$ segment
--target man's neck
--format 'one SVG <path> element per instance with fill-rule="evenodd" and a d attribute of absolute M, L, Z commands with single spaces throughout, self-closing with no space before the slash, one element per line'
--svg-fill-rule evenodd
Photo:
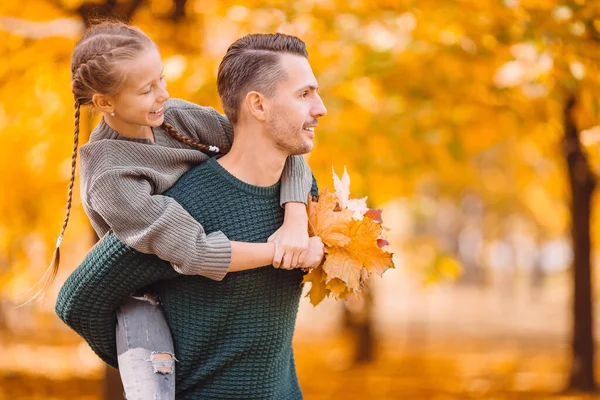
<path fill-rule="evenodd" d="M 280 178 L 288 155 L 274 147 L 273 144 L 261 135 L 250 132 L 242 127 L 236 127 L 234 142 L 230 151 L 218 160 L 222 167 L 234 176 L 242 181 L 255 186 L 270 186 L 278 182 Z"/>

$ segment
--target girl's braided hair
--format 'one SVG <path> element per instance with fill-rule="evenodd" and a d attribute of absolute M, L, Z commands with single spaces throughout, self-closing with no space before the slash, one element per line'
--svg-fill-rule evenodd
<path fill-rule="evenodd" d="M 93 105 L 92 98 L 94 94 L 99 93 L 110 95 L 115 95 L 121 87 L 125 78 L 125 74 L 119 64 L 136 58 L 145 51 L 157 47 L 155 43 L 138 28 L 116 21 L 102 21 L 90 27 L 79 41 L 75 45 L 71 60 L 72 90 L 74 97 L 74 138 L 72 154 L 71 174 L 69 183 L 65 217 L 56 243 L 56 247 L 52 260 L 45 273 L 34 287 L 35 293 L 26 303 L 42 299 L 57 275 L 60 262 L 60 246 L 69 220 L 72 202 L 80 128 L 80 106 Z M 161 127 L 175 139 L 192 147 L 205 152 L 216 153 L 221 151 L 216 147 L 203 144 L 192 140 L 180 134 L 173 126 L 164 122 Z"/>

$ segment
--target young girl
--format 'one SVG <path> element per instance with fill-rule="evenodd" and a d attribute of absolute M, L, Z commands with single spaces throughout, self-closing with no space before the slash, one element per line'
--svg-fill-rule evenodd
<path fill-rule="evenodd" d="M 221 280 L 227 273 L 265 266 L 265 256 L 273 260 L 273 265 L 288 268 L 315 266 L 322 257 L 313 256 L 307 232 L 307 218 L 305 205 L 312 182 L 312 174 L 301 156 L 289 157 L 282 177 L 281 204 L 285 204 L 284 224 L 266 244 L 230 242 L 222 232 L 205 233 L 202 227 L 173 199 L 161 195 L 190 168 L 229 148 L 233 140 L 233 130 L 227 119 L 213 109 L 178 100 L 170 100 L 162 74 L 162 65 L 156 44 L 138 29 L 121 23 L 105 22 L 91 27 L 76 45 L 72 57 L 72 88 L 75 100 L 75 125 L 72 169 L 66 215 L 59 237 L 54 261 L 49 270 L 49 283 L 55 277 L 58 266 L 58 252 L 69 217 L 78 143 L 80 106 L 93 105 L 102 115 L 102 120 L 92 133 L 89 142 L 81 147 L 81 195 L 84 208 L 99 238 L 112 230 L 121 241 L 141 252 L 155 255 L 169 262 L 178 273 L 185 275 L 201 275 L 214 280 Z M 148 398 L 148 387 L 152 388 L 152 399 L 174 399 L 174 364 L 173 345 L 167 324 L 155 298 L 146 293 L 137 293 L 126 300 L 117 314 L 117 346 L 119 367 L 128 400 Z"/>

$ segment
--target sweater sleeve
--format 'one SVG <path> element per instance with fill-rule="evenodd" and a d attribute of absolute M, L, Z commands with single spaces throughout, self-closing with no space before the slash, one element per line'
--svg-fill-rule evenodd
<path fill-rule="evenodd" d="M 214 280 L 221 280 L 226 274 L 231 261 L 231 245 L 227 237 L 220 231 L 206 234 L 202 226 L 174 199 L 161 195 L 152 195 L 152 184 L 148 179 L 122 169 L 113 169 L 104 172 L 95 179 L 88 192 L 89 201 L 94 210 L 106 221 L 117 238 L 129 246 L 143 253 L 156 255 L 160 258 L 171 263 L 176 271 L 185 275 L 201 275 Z"/>
<path fill-rule="evenodd" d="M 299 155 L 288 156 L 282 175 L 281 184 L 280 204 L 283 205 L 288 202 L 297 202 L 307 204 L 308 196 L 312 186 L 313 178 L 312 173 L 303 156 Z"/>
<path fill-rule="evenodd" d="M 223 149 L 227 149 L 231 147 L 233 140 L 233 129 L 227 118 L 211 107 L 202 106 L 180 99 L 170 99 L 165 114 L 165 120 L 173 125 L 178 132 L 198 142 L 208 145 L 213 145 Z"/>
<path fill-rule="evenodd" d="M 227 117 L 221 114 L 211 107 L 205 107 L 179 99 L 172 99 L 165 117 L 182 133 L 201 143 L 222 147 L 231 147 L 234 140 L 234 133 L 233 128 Z M 282 175 L 280 202 L 282 206 L 288 202 L 306 203 L 312 184 L 312 173 L 302 155 L 288 156 Z"/>

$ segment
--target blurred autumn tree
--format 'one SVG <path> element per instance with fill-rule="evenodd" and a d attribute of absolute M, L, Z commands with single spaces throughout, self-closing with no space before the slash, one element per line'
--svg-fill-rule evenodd
<path fill-rule="evenodd" d="M 0 128 L 4 142 L 0 150 L 0 167 L 5 172 L 0 205 L 0 288 L 4 297 L 13 300 L 41 274 L 61 220 L 69 167 L 72 115 L 69 70 L 70 51 L 91 15 L 129 18 L 160 44 L 171 95 L 218 107 L 215 83 L 217 66 L 229 43 L 248 32 L 281 31 L 299 36 L 308 43 L 311 63 L 318 77 L 329 113 L 317 131 L 317 146 L 309 161 L 319 181 L 329 183 L 331 167 L 346 165 L 353 180 L 353 195 L 368 195 L 373 207 L 398 197 L 425 193 L 436 199 L 447 198 L 459 203 L 469 193 L 465 207 L 474 217 L 462 223 L 475 225 L 487 239 L 501 234 L 494 223 L 481 228 L 480 214 L 494 222 L 515 214 L 535 225 L 540 237 L 553 238 L 571 231 L 574 257 L 573 358 L 570 387 L 587 390 L 594 389 L 592 310 L 590 268 L 591 232 L 600 232 L 589 217 L 596 202 L 592 196 L 599 166 L 598 67 L 600 28 L 600 5 L 590 1 L 526 0 L 396 1 L 255 1 L 250 4 L 211 0 L 131 0 L 127 1 L 31 0 L 26 2 L 6 1 L 0 5 L 0 53 L 6 61 L 0 67 Z M 82 243 L 81 234 L 90 230 L 79 208 L 64 243 Z M 476 260 L 463 257 L 464 281 L 486 279 Z M 435 243 L 443 252 L 457 253 L 459 235 L 451 233 L 447 246 Z M 438 256 L 432 260 L 433 275 L 440 264 Z"/>

